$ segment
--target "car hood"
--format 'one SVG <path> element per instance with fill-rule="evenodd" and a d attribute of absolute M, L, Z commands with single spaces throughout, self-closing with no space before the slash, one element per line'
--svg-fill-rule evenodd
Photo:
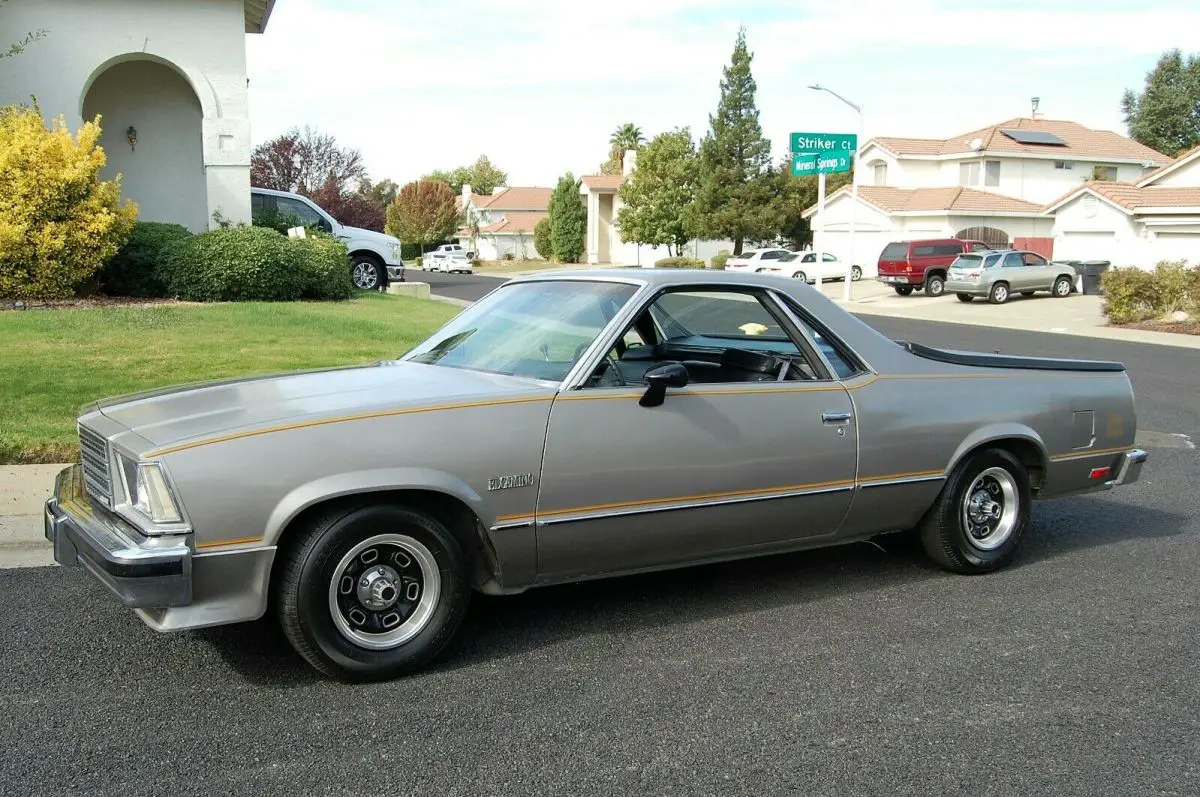
<path fill-rule="evenodd" d="M 367 229 L 347 226 L 342 226 L 339 231 L 340 235 L 347 237 L 353 237 L 358 239 L 371 241 L 383 247 L 389 247 L 401 244 L 399 239 L 393 236 Z"/>
<path fill-rule="evenodd" d="M 474 401 L 491 401 L 549 392 L 549 388 L 525 379 L 408 362 L 384 361 L 369 365 L 223 380 L 154 390 L 97 401 L 93 408 L 141 437 L 155 447 L 165 447 L 282 423 Z"/>

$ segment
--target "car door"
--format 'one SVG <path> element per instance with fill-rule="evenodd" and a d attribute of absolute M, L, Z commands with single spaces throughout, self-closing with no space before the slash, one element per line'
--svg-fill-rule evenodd
<path fill-rule="evenodd" d="M 1055 278 L 1058 274 L 1058 270 L 1052 267 L 1047 259 L 1033 252 L 1023 252 L 1022 257 L 1025 267 L 1025 290 L 1050 290 Z"/>
<path fill-rule="evenodd" d="M 1004 256 L 1000 264 L 1001 273 L 997 276 L 996 281 L 1008 282 L 1010 293 L 1015 293 L 1022 290 L 1027 290 L 1026 285 L 1027 277 L 1024 266 L 1024 262 L 1020 253 L 1010 252 Z"/>
<path fill-rule="evenodd" d="M 857 463 L 857 428 L 849 394 L 763 289 L 694 286 L 669 290 L 647 301 L 631 326 L 614 338 L 608 356 L 600 359 L 578 387 L 561 392 L 551 408 L 536 515 L 539 578 L 544 581 L 665 566 L 725 556 L 740 551 L 785 548 L 799 540 L 835 534 L 850 504 Z M 788 374 L 812 375 L 807 381 L 779 381 L 774 375 L 723 369 L 714 353 L 729 348 L 752 360 L 778 350 L 796 359 Z M 660 406 L 642 406 L 645 372 L 668 360 L 687 364 L 691 382 L 684 387 L 668 389 Z"/>
<path fill-rule="evenodd" d="M 836 256 L 826 252 L 822 254 L 822 258 L 821 271 L 823 279 L 828 280 L 844 276 L 844 270 L 842 265 Z"/>

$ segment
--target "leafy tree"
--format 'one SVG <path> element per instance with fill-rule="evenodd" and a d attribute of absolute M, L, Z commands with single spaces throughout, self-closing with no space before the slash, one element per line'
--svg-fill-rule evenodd
<path fill-rule="evenodd" d="M 19 40 L 13 44 L 9 45 L 7 49 L 0 50 L 0 59 L 14 57 L 20 54 L 32 43 L 45 37 L 48 32 L 44 29 L 39 29 L 35 31 L 29 31 Z M 0 0 L 0 8 L 7 4 L 9 0 Z"/>
<path fill-rule="evenodd" d="M 695 206 L 695 229 L 704 238 L 734 240 L 734 254 L 741 254 L 744 240 L 761 239 L 774 233 L 779 227 L 779 210 L 774 192 L 776 178 L 771 169 L 770 142 L 763 135 L 755 102 L 756 84 L 751 71 L 752 56 L 747 49 L 744 26 L 739 31 L 730 63 L 723 71 L 720 100 L 716 114 L 709 117 L 710 129 L 700 146 L 700 181 Z"/>
<path fill-rule="evenodd" d="M 694 200 L 698 173 L 697 154 L 689 128 L 659 134 L 643 148 L 631 177 L 618 191 L 624 205 L 617 213 L 623 240 L 655 246 L 665 245 L 672 256 L 693 237 L 687 223 L 690 207 Z"/>
<path fill-rule="evenodd" d="M 539 256 L 547 260 L 551 260 L 553 256 L 553 249 L 552 245 L 550 220 L 548 216 L 543 218 L 535 225 L 534 232 L 534 243 L 535 249 Z"/>
<path fill-rule="evenodd" d="M 251 182 L 252 186 L 300 193 L 308 196 L 333 182 L 340 191 L 356 191 L 366 178 L 366 169 L 358 149 L 340 147 L 332 135 L 322 134 L 307 125 L 302 131 L 295 128 L 254 148 L 251 157 Z"/>
<path fill-rule="evenodd" d="M 791 158 L 784 156 L 776 171 L 778 182 L 777 199 L 780 216 L 779 237 L 798 249 L 810 244 L 813 238 L 810 222 L 802 216 L 803 212 L 817 203 L 819 189 L 818 182 L 819 178 L 815 175 L 795 176 L 791 175 Z M 826 176 L 826 197 L 852 182 L 852 172 L 830 174 Z"/>
<path fill-rule="evenodd" d="M 383 232 L 386 224 L 386 206 L 377 202 L 370 192 L 362 191 L 352 193 L 345 191 L 336 181 L 330 181 L 307 196 L 344 225 Z"/>
<path fill-rule="evenodd" d="M 1144 87 L 1140 94 L 1128 89 L 1124 93 L 1121 103 L 1130 137 L 1142 144 L 1172 157 L 1200 144 L 1200 54 L 1192 55 L 1185 59 L 1179 49 L 1166 50 L 1152 70 L 1146 74 Z"/>
<path fill-rule="evenodd" d="M 375 184 L 368 179 L 364 179 L 360 188 L 360 193 L 383 210 L 395 200 L 399 187 L 395 182 L 389 179 L 384 179 Z"/>
<path fill-rule="evenodd" d="M 507 185 L 507 174 L 494 165 L 486 155 L 481 155 L 473 165 L 461 166 L 449 171 L 437 170 L 426 175 L 422 180 L 438 180 L 450 186 L 456 195 L 460 195 L 464 185 L 470 185 L 472 192 L 480 194 L 490 194 L 495 188 Z"/>
<path fill-rule="evenodd" d="M 446 240 L 455 230 L 459 217 L 455 201 L 456 195 L 446 183 L 436 180 L 421 180 L 408 183 L 399 192 L 395 200 L 387 209 L 386 231 L 407 243 L 419 243 L 423 254 L 425 246 L 437 244 Z"/>
<path fill-rule="evenodd" d="M 549 202 L 548 213 L 552 256 L 556 261 L 567 263 L 577 263 L 584 253 L 587 221 L 587 210 L 580 192 L 581 181 L 574 178 L 572 172 L 567 172 L 558 182 Z"/>
<path fill-rule="evenodd" d="M 622 174 L 624 170 L 624 163 L 625 155 L 628 150 L 639 150 L 646 140 L 639 127 L 632 123 L 625 123 L 614 130 L 610 138 L 610 152 L 608 160 L 601 165 L 601 174 Z"/>

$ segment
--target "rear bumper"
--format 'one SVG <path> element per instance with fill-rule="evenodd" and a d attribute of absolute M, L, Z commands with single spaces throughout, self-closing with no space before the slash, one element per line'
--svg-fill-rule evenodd
<path fill-rule="evenodd" d="M 1139 480 L 1142 468 L 1148 459 L 1148 453 L 1140 449 L 1133 449 L 1122 454 L 1116 468 L 1114 478 L 1105 484 L 1109 487 L 1123 486 L 1134 483 Z"/>
<path fill-rule="evenodd" d="M 186 536 L 146 537 L 120 519 L 95 507 L 84 491 L 81 465 L 73 465 L 58 474 L 53 495 L 45 504 L 44 514 L 45 536 L 52 543 L 55 561 L 66 567 L 83 567 L 125 606 L 136 608 L 164 608 L 190 605 L 192 598 L 192 552 Z"/>
<path fill-rule="evenodd" d="M 990 289 L 990 285 L 986 285 L 976 282 L 972 282 L 957 280 L 947 280 L 944 284 L 944 292 L 949 293 L 962 294 L 974 296 L 987 296 Z"/>
<path fill-rule="evenodd" d="M 890 285 L 912 285 L 921 284 L 920 280 L 910 275 L 878 275 L 875 279 L 882 283 Z"/>

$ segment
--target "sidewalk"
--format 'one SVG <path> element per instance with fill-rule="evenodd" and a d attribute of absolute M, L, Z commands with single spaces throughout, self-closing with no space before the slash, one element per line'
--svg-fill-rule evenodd
<path fill-rule="evenodd" d="M 54 565 L 50 544 L 44 537 L 43 514 L 44 501 L 52 494 L 55 476 L 67 465 L 43 465 L 0 466 L 0 568 Z"/>

